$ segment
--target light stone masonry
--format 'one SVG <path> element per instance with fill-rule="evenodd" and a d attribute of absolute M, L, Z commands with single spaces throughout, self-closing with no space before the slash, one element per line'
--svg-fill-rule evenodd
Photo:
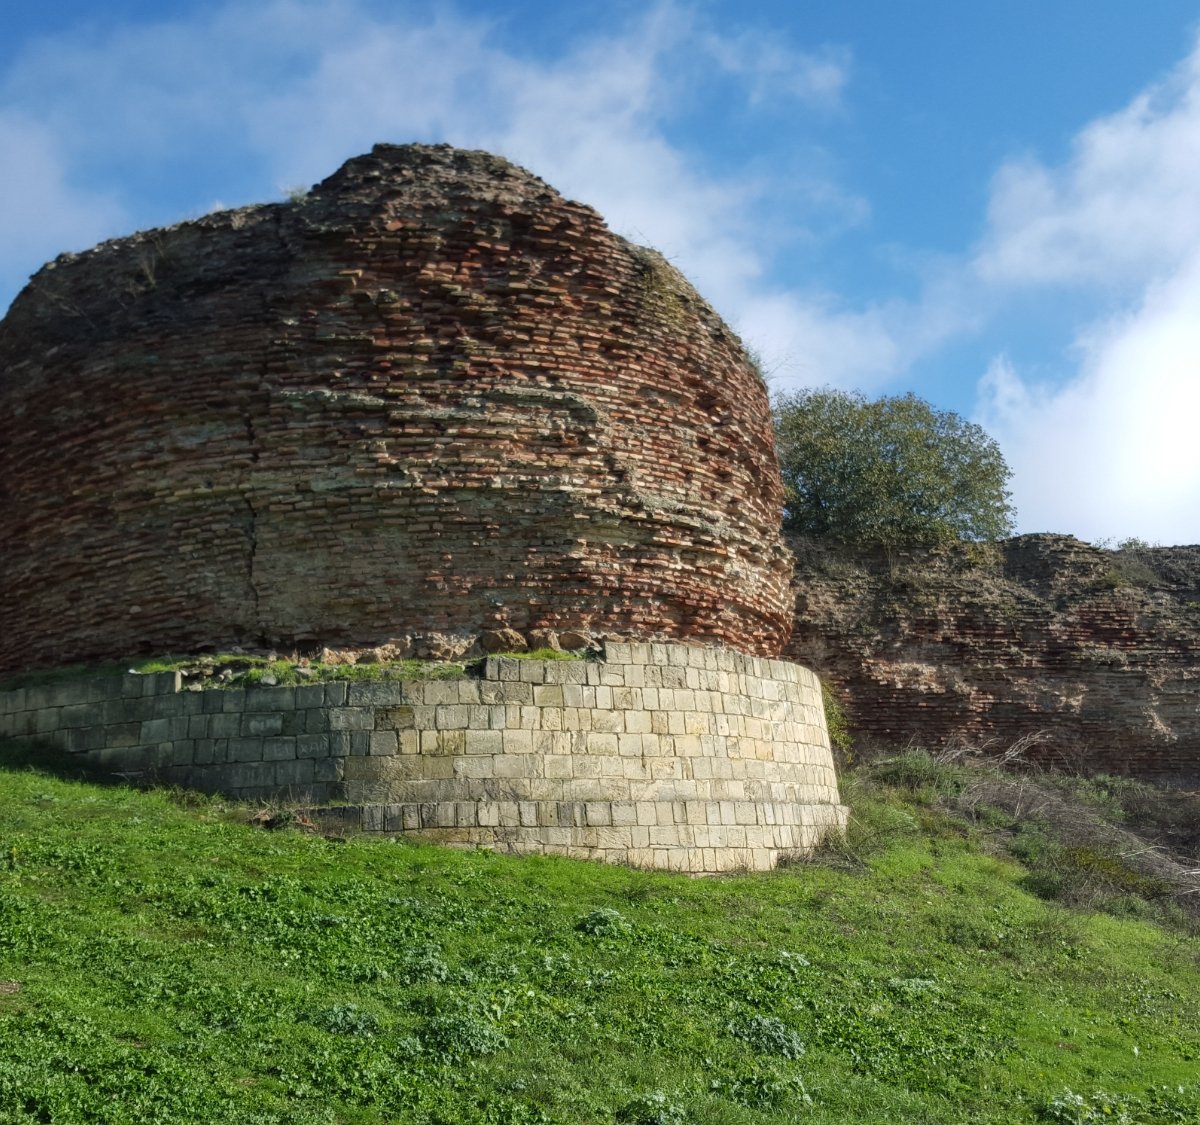
<path fill-rule="evenodd" d="M 697 874 L 772 867 L 786 857 L 803 855 L 845 827 L 816 675 L 797 665 L 710 647 L 609 642 L 602 660 L 583 662 L 488 657 L 480 678 L 223 689 L 183 690 L 177 673 L 96 678 L 0 692 L 0 738 L 44 744 L 121 773 L 245 799 L 293 800 L 314 805 L 311 814 L 333 829 L 413 834 L 459 846 L 558 854 Z"/>

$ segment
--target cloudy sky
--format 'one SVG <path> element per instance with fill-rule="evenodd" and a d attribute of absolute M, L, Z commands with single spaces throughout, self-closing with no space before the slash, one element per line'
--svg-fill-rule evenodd
<path fill-rule="evenodd" d="M 795 0 L 412 0 L 5 0 L 0 26 L 0 311 L 45 259 L 113 236 L 283 194 L 314 182 L 376 141 L 443 141 L 501 152 L 604 214 L 614 229 L 667 254 L 762 356 L 776 388 L 829 385 L 878 394 L 911 391 L 985 425 L 1010 461 L 1020 531 L 1067 531 L 1089 540 L 1134 536 L 1161 543 L 1200 543 L 1200 7 L 1192 0 L 840 0 L 820 3 Z"/>

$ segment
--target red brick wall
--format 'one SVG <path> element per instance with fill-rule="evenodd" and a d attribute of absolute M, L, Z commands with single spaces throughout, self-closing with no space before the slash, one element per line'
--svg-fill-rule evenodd
<path fill-rule="evenodd" d="M 894 554 L 847 553 L 796 540 L 796 623 L 787 656 L 811 667 L 833 684 L 860 739 L 896 747 L 909 742 L 937 749 L 956 742 L 1002 750 L 1024 735 L 1041 732 L 1043 739 L 1027 756 L 1096 772 L 1128 773 L 1191 786 L 1200 785 L 1200 546 L 1106 551 L 1066 536 L 1028 535 L 989 548 L 964 545 Z"/>
<path fill-rule="evenodd" d="M 777 531 L 781 499 L 765 388 L 730 331 L 662 257 L 616 238 L 597 215 L 500 158 L 436 146 L 382 146 L 349 162 L 302 202 L 249 208 L 115 241 L 45 266 L 0 323 L 0 669 L 236 644 L 428 647 L 430 637 L 461 636 L 460 647 L 485 628 L 573 627 L 600 635 L 719 642 L 752 654 L 777 655 L 790 628 L 789 558 Z"/>

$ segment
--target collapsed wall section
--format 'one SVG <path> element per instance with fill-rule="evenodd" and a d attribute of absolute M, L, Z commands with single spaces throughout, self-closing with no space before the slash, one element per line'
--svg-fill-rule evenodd
<path fill-rule="evenodd" d="M 697 873 L 771 868 L 782 858 L 804 854 L 845 826 L 816 676 L 798 665 L 697 646 L 609 643 L 602 661 L 487 658 L 481 677 L 413 682 L 338 682 L 295 687 L 181 690 L 177 674 L 118 676 L 0 692 L 0 737 L 56 747 L 97 766 L 236 797 L 348 803 L 320 811 L 322 821 L 358 829 L 415 834 L 445 843 L 557 854 Z"/>
<path fill-rule="evenodd" d="M 1126 774 L 1185 787 L 1200 786 L 1200 547 L 1100 549 L 1067 536 L 1041 534 L 1016 537 L 993 545 L 969 544 L 894 552 L 853 551 L 796 538 L 796 620 L 787 656 L 814 668 L 833 685 L 860 740 L 896 747 L 911 743 L 937 750 L 956 744 L 1002 750 L 1025 738 L 1027 759 L 1098 773 Z"/>

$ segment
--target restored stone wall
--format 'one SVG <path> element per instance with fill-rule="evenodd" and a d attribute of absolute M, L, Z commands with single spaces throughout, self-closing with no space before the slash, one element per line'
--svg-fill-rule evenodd
<path fill-rule="evenodd" d="M 118 676 L 0 692 L 0 736 L 51 745 L 104 767 L 237 797 L 350 802 L 350 807 L 323 810 L 322 817 L 359 828 L 420 834 L 443 842 L 572 856 L 694 872 L 771 868 L 782 857 L 808 852 L 828 833 L 845 827 L 815 675 L 793 664 L 700 646 L 609 643 L 603 661 L 546 661 L 488 657 L 481 678 L 395 683 L 334 683 L 241 690 L 181 690 L 177 674 Z"/>
<path fill-rule="evenodd" d="M 61 257 L 34 276 L 0 326 L 0 670 L 220 647 L 391 646 L 388 654 L 451 656 L 471 647 L 483 629 L 567 629 L 616 638 L 692 640 L 777 656 L 790 626 L 789 559 L 778 532 L 781 495 L 765 389 L 735 336 L 665 260 L 612 234 L 598 215 L 501 158 L 441 146 L 382 146 L 349 162 L 302 201 L 226 212 Z"/>
<path fill-rule="evenodd" d="M 895 553 L 846 553 L 799 539 L 792 544 L 797 554 L 795 630 L 787 656 L 814 668 L 836 687 L 859 737 L 896 746 L 909 741 L 935 748 L 956 742 L 1004 748 L 1023 735 L 1040 734 L 1043 740 L 1028 755 L 1096 772 L 1127 773 L 1185 786 L 1200 786 L 1200 547 L 1101 550 L 1066 536 L 1027 535 L 994 546 L 970 545 Z"/>

